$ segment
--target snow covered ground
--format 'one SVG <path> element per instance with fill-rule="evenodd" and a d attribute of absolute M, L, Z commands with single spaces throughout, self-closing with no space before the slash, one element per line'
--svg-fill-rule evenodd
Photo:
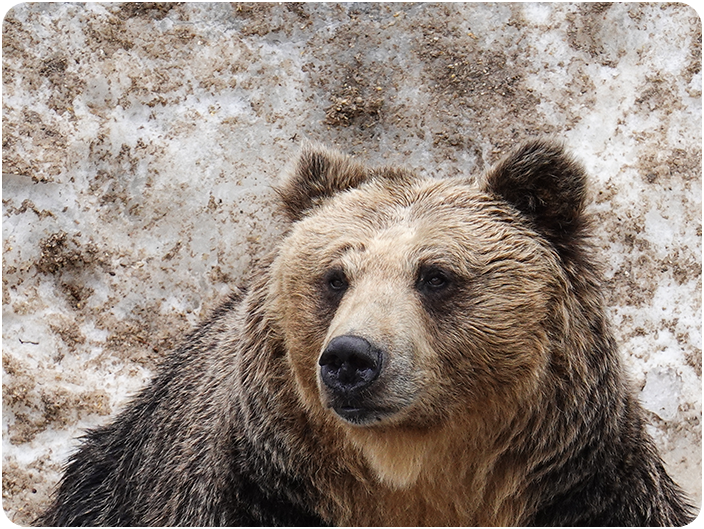
<path fill-rule="evenodd" d="M 682 4 L 50 4 L 20 4 L 9 11 L 3 21 L 3 507 L 10 520 L 27 525 L 43 506 L 82 430 L 106 422 L 149 377 L 155 365 L 233 286 L 244 283 L 258 258 L 275 243 L 282 224 L 272 213 L 272 183 L 305 138 L 330 144 L 372 163 L 399 163 L 431 175 L 478 174 L 519 140 L 546 135 L 562 139 L 592 175 L 592 203 L 610 313 L 618 340 L 669 470 L 699 505 L 701 500 L 701 22 L 695 10 Z"/>

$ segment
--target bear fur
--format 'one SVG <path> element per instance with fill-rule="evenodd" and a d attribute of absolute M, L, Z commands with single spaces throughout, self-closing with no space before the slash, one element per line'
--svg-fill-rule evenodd
<path fill-rule="evenodd" d="M 581 167 L 552 142 L 534 141 L 515 150 L 479 179 L 428 179 L 401 168 L 369 168 L 336 152 L 312 145 L 305 146 L 278 190 L 282 212 L 290 224 L 277 249 L 264 262 L 247 291 L 235 294 L 165 360 L 149 386 L 141 391 L 113 423 L 88 433 L 68 464 L 51 507 L 36 523 L 43 525 L 177 526 L 264 525 L 483 525 L 683 525 L 692 519 L 691 508 L 666 472 L 644 427 L 643 413 L 626 380 L 607 321 L 585 213 L 586 177 Z"/>

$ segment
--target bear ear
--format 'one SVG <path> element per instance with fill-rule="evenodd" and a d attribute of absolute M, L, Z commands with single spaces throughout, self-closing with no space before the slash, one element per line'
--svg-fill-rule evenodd
<path fill-rule="evenodd" d="M 353 161 L 350 157 L 339 152 L 317 144 L 305 143 L 283 180 L 275 189 L 280 199 L 282 208 L 289 220 L 294 221 L 300 220 L 313 208 L 320 204 L 324 199 L 342 191 L 359 186 L 363 182 L 369 177 L 370 171 L 363 165 Z"/>
<path fill-rule="evenodd" d="M 561 254 L 566 253 L 573 245 L 578 237 L 582 234 L 587 223 L 584 213 L 586 197 L 586 175 L 582 167 L 569 156 L 560 145 L 546 141 L 539 140 L 522 145 L 489 170 L 485 178 L 483 186 L 484 191 L 509 203 L 532 222 L 535 228 L 552 243 Z"/>

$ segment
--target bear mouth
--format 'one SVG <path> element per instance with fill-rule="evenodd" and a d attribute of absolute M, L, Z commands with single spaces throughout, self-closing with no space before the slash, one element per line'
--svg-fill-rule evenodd
<path fill-rule="evenodd" d="M 363 426 L 381 422 L 388 412 L 377 408 L 371 408 L 349 405 L 332 405 L 331 407 L 338 416 L 345 421 L 354 425 Z"/>

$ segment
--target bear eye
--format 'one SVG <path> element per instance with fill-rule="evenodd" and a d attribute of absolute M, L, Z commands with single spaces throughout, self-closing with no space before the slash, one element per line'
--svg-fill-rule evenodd
<path fill-rule="evenodd" d="M 442 272 L 438 272 L 429 276 L 425 281 L 426 285 L 430 287 L 435 289 L 443 287 L 446 284 L 447 280 L 446 276 Z"/>
<path fill-rule="evenodd" d="M 326 275 L 325 279 L 325 283 L 331 291 L 335 292 L 340 293 L 347 289 L 348 285 L 347 279 L 345 277 L 344 273 L 340 270 L 332 270 Z"/>
<path fill-rule="evenodd" d="M 436 267 L 427 268 L 421 269 L 417 283 L 417 288 L 422 292 L 430 294 L 440 292 L 449 286 L 451 282 L 451 277 L 450 273 Z"/>
<path fill-rule="evenodd" d="M 318 278 L 317 286 L 319 315 L 321 319 L 328 320 L 332 319 L 338 306 L 349 287 L 349 283 L 343 270 L 339 268 L 333 268 Z"/>

